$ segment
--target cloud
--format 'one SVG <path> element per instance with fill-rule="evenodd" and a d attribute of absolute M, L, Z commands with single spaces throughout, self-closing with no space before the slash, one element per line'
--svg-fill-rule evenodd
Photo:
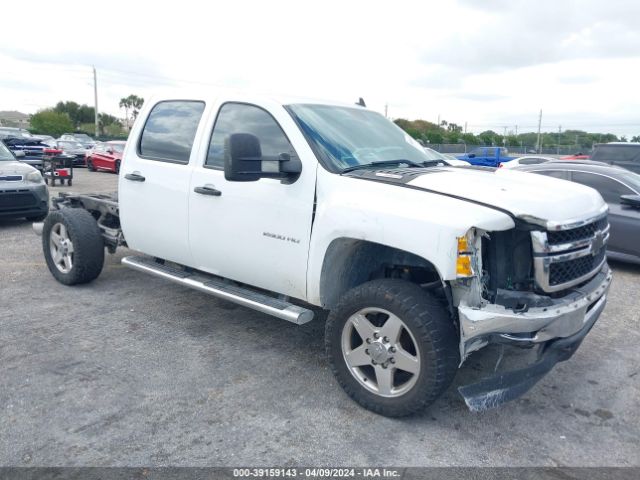
<path fill-rule="evenodd" d="M 493 102 L 510 98 L 506 95 L 486 93 L 473 93 L 455 92 L 447 95 L 447 96 L 462 100 L 467 100 L 477 102 Z"/>
<path fill-rule="evenodd" d="M 635 1 L 614 1 L 604 2 L 593 0 L 576 3 L 545 0 L 534 2 L 519 0 L 506 1 L 496 0 L 478 2 L 462 1 L 463 5 L 479 14 L 476 24 L 469 28 L 453 30 L 451 35 L 443 37 L 422 52 L 421 60 L 424 65 L 438 65 L 462 70 L 468 73 L 485 73 L 563 61 L 568 59 L 625 58 L 640 56 L 640 33 L 637 28 L 637 20 L 640 16 L 640 3 Z"/>
<path fill-rule="evenodd" d="M 578 74 L 574 75 L 566 75 L 558 77 L 558 81 L 563 84 L 576 85 L 584 85 L 588 84 L 593 83 L 599 79 L 598 75 L 586 74 Z"/>

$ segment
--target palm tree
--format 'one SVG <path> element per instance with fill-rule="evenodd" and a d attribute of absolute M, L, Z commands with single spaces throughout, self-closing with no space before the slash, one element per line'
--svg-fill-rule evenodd
<path fill-rule="evenodd" d="M 125 118 L 128 130 L 131 126 L 131 124 L 136 118 L 141 108 L 144 103 L 144 99 L 134 94 L 132 94 L 127 97 L 122 97 L 119 103 L 119 107 L 125 109 Z M 131 122 L 129 119 L 129 110 L 131 110 Z"/>
<path fill-rule="evenodd" d="M 128 110 L 129 110 L 130 105 L 129 101 L 129 97 L 122 97 L 119 103 L 119 108 L 124 108 L 125 110 L 125 121 L 127 129 L 130 129 L 129 118 Z"/>

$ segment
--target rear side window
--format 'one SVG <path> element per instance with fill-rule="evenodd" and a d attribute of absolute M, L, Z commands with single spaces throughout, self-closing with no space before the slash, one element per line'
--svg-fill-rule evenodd
<path fill-rule="evenodd" d="M 139 156 L 150 159 L 178 163 L 188 163 L 198 125 L 200 121 L 205 106 L 204 102 L 194 101 L 163 101 L 154 106 L 144 126 L 139 145 Z"/>
<path fill-rule="evenodd" d="M 634 194 L 634 192 L 616 180 L 601 175 L 579 172 L 572 172 L 572 181 L 585 185 L 595 189 L 599 192 L 605 201 L 609 203 L 620 203 L 620 196 L 625 195 Z"/>

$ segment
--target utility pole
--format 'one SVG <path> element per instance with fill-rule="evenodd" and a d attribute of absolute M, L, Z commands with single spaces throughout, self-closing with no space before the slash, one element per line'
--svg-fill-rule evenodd
<path fill-rule="evenodd" d="M 557 155 L 559 155 L 560 147 L 560 143 L 561 129 L 561 125 L 559 125 L 558 129 L 558 133 L 557 150 Z"/>
<path fill-rule="evenodd" d="M 517 138 L 518 132 L 518 125 L 515 125 L 515 135 Z"/>
<path fill-rule="evenodd" d="M 437 125 L 440 126 L 440 114 L 438 114 Z"/>
<path fill-rule="evenodd" d="M 385 118 L 388 118 L 388 104 L 385 104 L 385 108 L 384 110 L 385 114 Z"/>
<path fill-rule="evenodd" d="M 95 66 L 93 66 L 94 89 L 94 98 L 95 120 L 95 134 L 96 140 L 99 135 L 98 109 L 98 105 L 97 82 L 97 78 Z"/>
<path fill-rule="evenodd" d="M 465 120 L 464 129 L 464 134 L 468 133 L 467 132 L 467 123 Z"/>
<path fill-rule="evenodd" d="M 541 108 L 539 115 L 538 129 L 537 138 L 537 152 L 540 153 L 541 153 L 541 124 L 542 114 L 542 110 Z"/>

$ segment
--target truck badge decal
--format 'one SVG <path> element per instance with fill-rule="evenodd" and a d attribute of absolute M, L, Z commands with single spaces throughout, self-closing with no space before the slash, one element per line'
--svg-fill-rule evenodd
<path fill-rule="evenodd" d="M 264 236 L 278 240 L 299 244 L 300 243 L 300 239 L 298 239 L 282 235 L 269 232 L 263 232 L 263 236 Z"/>

